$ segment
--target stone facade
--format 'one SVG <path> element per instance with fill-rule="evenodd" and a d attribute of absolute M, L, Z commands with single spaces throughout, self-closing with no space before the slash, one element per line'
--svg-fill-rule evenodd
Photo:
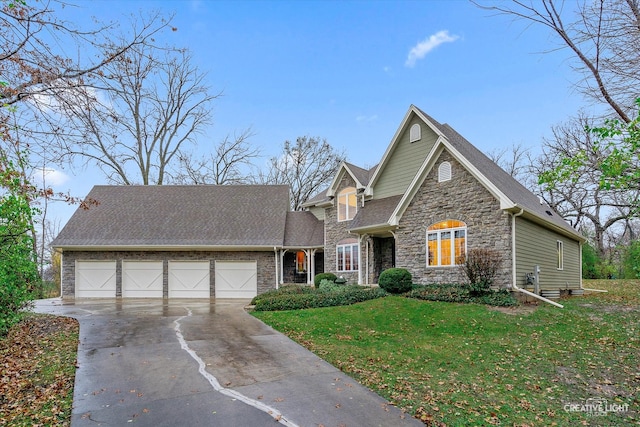
<path fill-rule="evenodd" d="M 502 254 L 502 265 L 494 282 L 496 287 L 508 287 L 511 282 L 512 271 L 510 217 L 500 209 L 499 201 L 448 153 L 444 151 L 441 155 L 402 216 L 396 236 L 396 266 L 408 269 L 413 276 L 414 283 L 452 283 L 465 281 L 465 276 L 459 267 L 427 267 L 426 231 L 429 226 L 440 221 L 453 219 L 465 222 L 467 226 L 467 249 L 482 248 L 497 250 Z M 438 166 L 444 161 L 450 162 L 452 175 L 451 181 L 438 182 Z"/>
<path fill-rule="evenodd" d="M 275 256 L 274 252 L 243 251 L 231 252 L 203 251 L 65 251 L 63 255 L 62 268 L 62 294 L 64 298 L 73 298 L 75 294 L 75 267 L 76 261 L 101 260 L 116 260 L 116 296 L 120 297 L 122 293 L 122 261 L 136 260 L 163 261 L 163 297 L 168 298 L 168 261 L 210 261 L 210 296 L 215 297 L 215 261 L 257 261 L 257 293 L 260 294 L 276 287 L 276 275 Z"/>
<path fill-rule="evenodd" d="M 325 240 L 324 263 L 325 271 L 333 273 L 346 279 L 348 283 L 358 283 L 358 271 L 337 271 L 337 257 L 336 248 L 337 244 L 346 239 L 357 239 L 358 235 L 350 234 L 347 230 L 351 221 L 337 221 L 338 210 L 336 196 L 333 206 L 325 210 Z M 350 175 L 345 173 L 336 190 L 336 195 L 343 189 L 347 187 L 355 187 L 356 183 Z M 360 267 L 362 268 L 365 259 L 362 246 L 360 249 L 362 261 Z"/>

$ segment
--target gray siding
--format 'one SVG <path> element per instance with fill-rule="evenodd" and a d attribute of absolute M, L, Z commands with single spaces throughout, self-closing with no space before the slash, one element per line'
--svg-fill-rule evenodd
<path fill-rule="evenodd" d="M 414 115 L 407 125 L 404 132 L 400 135 L 398 143 L 392 153 L 375 185 L 374 198 L 377 199 L 396 195 L 403 194 L 415 176 L 417 172 L 437 140 L 437 135 L 423 122 Z M 420 123 L 422 130 L 422 138 L 418 141 L 411 143 L 409 141 L 409 128 L 416 123 Z"/>
<path fill-rule="evenodd" d="M 260 294 L 275 288 L 275 256 L 273 252 L 255 252 L 251 251 L 227 252 L 203 251 L 64 251 L 63 255 L 62 276 L 62 298 L 75 298 L 75 264 L 76 260 L 86 261 L 91 260 L 116 260 L 116 296 L 120 297 L 122 293 L 122 260 L 135 260 L 163 261 L 164 269 L 163 279 L 164 297 L 168 297 L 168 261 L 179 261 L 210 260 L 210 296 L 215 297 L 215 261 L 257 261 L 257 293 Z"/>
<path fill-rule="evenodd" d="M 518 286 L 525 287 L 525 273 L 533 273 L 535 265 L 539 265 L 541 270 L 539 277 L 541 290 L 550 289 L 578 289 L 581 283 L 580 272 L 580 244 L 576 241 L 520 217 L 516 217 L 516 277 Z M 564 263 L 563 271 L 557 269 L 557 240 L 563 241 Z M 532 291 L 532 285 L 525 288 Z"/>

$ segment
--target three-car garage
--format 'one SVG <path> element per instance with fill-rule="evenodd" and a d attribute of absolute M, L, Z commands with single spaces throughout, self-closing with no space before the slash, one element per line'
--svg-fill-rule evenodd
<path fill-rule="evenodd" d="M 250 261 L 207 260 L 75 260 L 75 298 L 112 298 L 118 296 L 126 298 L 251 298 L 257 295 L 257 263 L 254 259 Z"/>

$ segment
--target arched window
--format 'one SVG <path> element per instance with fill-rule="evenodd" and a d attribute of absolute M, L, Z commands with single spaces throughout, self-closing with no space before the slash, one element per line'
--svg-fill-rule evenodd
<path fill-rule="evenodd" d="M 438 266 L 454 266 L 463 262 L 466 255 L 466 223 L 456 220 L 446 220 L 432 225 L 427 228 L 427 266 L 431 267 Z"/>
<path fill-rule="evenodd" d="M 338 193 L 338 221 L 343 221 L 352 220 L 356 214 L 357 208 L 357 204 L 356 189 L 353 187 L 346 187 Z"/>
<path fill-rule="evenodd" d="M 412 125 L 410 129 L 410 142 L 414 142 L 420 140 L 421 138 L 421 129 L 420 124 L 416 123 L 417 124 Z"/>
<path fill-rule="evenodd" d="M 450 180 L 452 175 L 451 170 L 451 164 L 446 161 L 441 163 L 438 169 L 438 182 L 442 182 Z"/>

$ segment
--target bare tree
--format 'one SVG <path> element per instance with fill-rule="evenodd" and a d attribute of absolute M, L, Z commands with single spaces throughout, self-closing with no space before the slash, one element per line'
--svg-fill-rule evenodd
<path fill-rule="evenodd" d="M 180 168 L 172 180 L 176 183 L 183 184 L 214 184 L 218 185 L 235 184 L 248 184 L 251 180 L 248 170 L 254 167 L 254 160 L 260 157 L 260 150 L 250 144 L 249 139 L 253 134 L 250 128 L 231 138 L 228 134 L 215 148 L 215 152 L 205 159 L 198 159 L 192 154 L 181 154 L 180 159 Z"/>
<path fill-rule="evenodd" d="M 283 147 L 283 151 L 280 156 L 271 158 L 267 170 L 259 174 L 257 180 L 263 184 L 284 184 L 289 185 L 291 190 L 290 199 L 292 210 L 299 210 L 301 205 L 323 187 L 327 185 L 333 177 L 340 162 L 346 158 L 345 153 L 336 151 L 326 140 L 315 137 L 297 137 L 295 144 L 285 140 Z"/>
<path fill-rule="evenodd" d="M 592 133 L 588 131 L 593 120 L 583 114 L 568 122 L 552 128 L 553 138 L 544 140 L 542 153 L 536 160 L 531 162 L 531 171 L 539 177 L 556 170 L 558 165 L 578 153 L 584 153 L 585 158 L 578 172 L 570 179 L 556 179 L 553 185 L 543 184 L 540 193 L 544 200 L 575 227 L 590 231 L 593 235 L 594 243 L 600 256 L 604 256 L 607 246 L 608 232 L 630 220 L 637 213 L 635 208 L 640 194 L 638 190 L 630 191 L 613 188 L 606 189 L 599 185 L 602 175 L 600 164 L 607 154 L 606 149 L 595 141 Z"/>
<path fill-rule="evenodd" d="M 97 77 L 94 87 L 68 91 L 63 102 L 59 104 L 63 111 L 71 132 L 58 139 L 60 157 L 69 160 L 80 157 L 88 163 L 95 164 L 102 170 L 110 181 L 121 184 L 164 184 L 171 165 L 178 162 L 180 151 L 196 143 L 195 138 L 211 121 L 211 102 L 220 95 L 213 94 L 205 82 L 206 75 L 193 66 L 189 55 L 185 50 L 160 49 L 146 45 L 129 50 L 126 54 L 105 65 Z"/>
<path fill-rule="evenodd" d="M 568 48 L 575 60 L 574 69 L 583 77 L 576 82 L 576 87 L 589 98 L 608 104 L 623 122 L 630 123 L 635 99 L 640 95 L 640 5 L 637 0 L 621 0 L 577 1 L 577 10 L 570 10 L 563 1 L 546 0 L 536 1 L 514 0 L 508 2 L 500 2 L 493 6 L 478 5 L 483 8 L 524 20 L 533 25 L 541 25 L 547 27 L 557 36 L 560 47 Z"/>
<path fill-rule="evenodd" d="M 520 143 L 500 149 L 494 149 L 487 154 L 490 159 L 517 180 L 532 191 L 537 187 L 537 177 L 533 177 L 530 172 L 529 162 L 530 156 L 530 150 Z"/>
<path fill-rule="evenodd" d="M 0 74 L 3 82 L 0 86 L 0 98 L 4 105 L 14 105 L 40 94 L 53 95 L 52 87 L 62 88 L 63 83 L 71 87 L 82 85 L 84 80 L 101 71 L 108 64 L 120 58 L 132 49 L 152 42 L 157 33 L 169 25 L 158 13 L 148 14 L 145 18 L 138 20 L 127 37 L 115 38 L 114 33 L 117 24 L 96 24 L 92 29 L 79 29 L 73 24 L 56 17 L 53 5 L 70 6 L 66 3 L 53 0 L 41 2 L 27 2 L 2 0 L 0 4 L 0 38 L 2 42 L 0 49 Z M 74 60 L 60 53 L 60 46 L 74 47 L 83 52 L 92 52 L 84 57 Z"/>

